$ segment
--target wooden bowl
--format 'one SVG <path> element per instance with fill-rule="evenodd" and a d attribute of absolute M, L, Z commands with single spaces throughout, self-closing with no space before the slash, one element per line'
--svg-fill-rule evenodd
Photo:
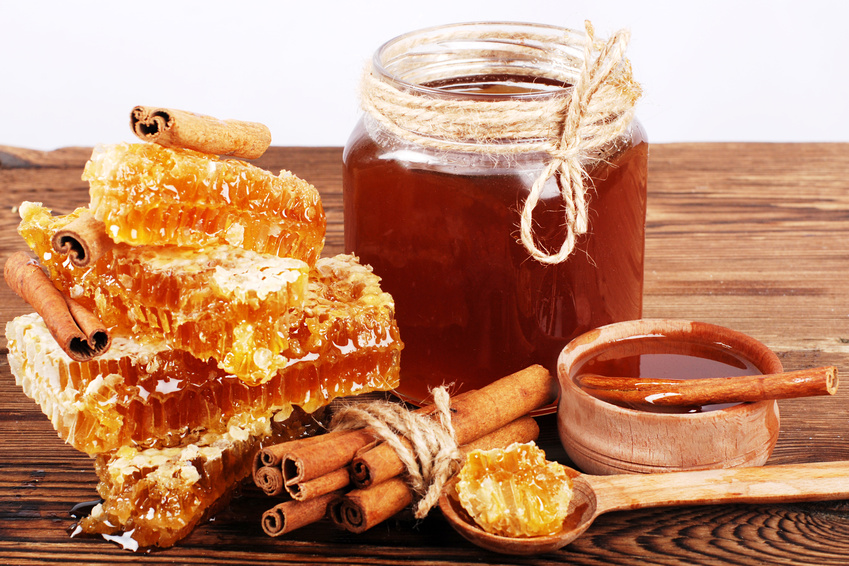
<path fill-rule="evenodd" d="M 662 319 L 642 319 L 603 326 L 576 338 L 565 347 L 558 359 L 558 377 L 561 389 L 557 420 L 560 439 L 569 457 L 583 472 L 591 474 L 644 473 L 763 465 L 771 454 L 779 434 L 779 414 L 777 402 L 773 400 L 746 403 L 712 411 L 680 414 L 656 413 L 620 407 L 595 398 L 576 386 L 573 380 L 575 373 L 584 363 L 625 340 L 641 337 L 662 337 L 721 347 L 747 359 L 763 374 L 782 372 L 781 361 L 764 344 L 746 335 L 723 327 L 705 323 Z"/>

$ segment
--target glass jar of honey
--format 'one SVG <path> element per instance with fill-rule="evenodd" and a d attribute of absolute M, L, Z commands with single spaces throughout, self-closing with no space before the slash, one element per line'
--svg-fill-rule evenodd
<path fill-rule="evenodd" d="M 402 339 L 400 396 L 414 402 L 423 401 L 432 387 L 453 382 L 453 392 L 476 388 L 535 363 L 554 371 L 559 352 L 573 338 L 597 326 L 641 317 L 648 142 L 632 111 L 640 89 L 633 80 L 620 35 L 605 42 L 595 38 L 590 25 L 582 32 L 535 24 L 477 23 L 452 25 L 413 32 L 389 41 L 378 50 L 362 87 L 364 114 L 345 147 L 343 162 L 345 247 L 382 278 L 382 288 L 393 295 Z"/>

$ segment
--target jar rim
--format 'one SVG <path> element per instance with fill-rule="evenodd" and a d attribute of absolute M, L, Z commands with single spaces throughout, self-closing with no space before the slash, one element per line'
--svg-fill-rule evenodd
<path fill-rule="evenodd" d="M 372 59 L 372 68 L 377 77 L 409 92 L 443 98 L 466 99 L 539 99 L 569 95 L 583 58 L 583 49 L 576 47 L 574 39 L 568 41 L 568 36 L 586 38 L 585 32 L 550 24 L 510 21 L 480 21 L 456 23 L 427 27 L 401 34 L 383 43 L 375 52 Z M 551 85 L 526 92 L 505 93 L 469 92 L 445 89 L 441 86 L 428 86 L 427 81 L 411 79 L 409 69 L 421 69 L 421 65 L 408 64 L 406 73 L 397 71 L 404 59 L 427 61 L 428 70 L 419 74 L 442 73 L 448 78 L 459 78 L 462 64 L 483 66 L 489 63 L 496 63 L 518 75 L 539 79 L 547 78 L 559 81 L 561 85 Z M 483 53 L 477 61 L 470 58 L 475 51 Z M 459 53 L 469 59 L 456 58 Z"/>

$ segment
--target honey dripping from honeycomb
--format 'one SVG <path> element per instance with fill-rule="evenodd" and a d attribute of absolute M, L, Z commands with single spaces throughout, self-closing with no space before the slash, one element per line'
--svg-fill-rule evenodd
<path fill-rule="evenodd" d="M 470 452 L 464 465 L 458 475 L 456 490 L 461 505 L 481 528 L 492 534 L 513 537 L 529 537 L 553 534 L 559 531 L 567 514 L 572 494 L 572 481 L 563 465 L 545 460 L 545 453 L 533 443 L 521 444 L 515 443 L 504 449 L 496 449 L 487 451 L 477 450 Z"/>
<path fill-rule="evenodd" d="M 167 244 L 195 247 L 226 244 L 259 252 L 301 259 L 312 265 L 320 255 L 324 239 L 326 220 L 318 192 L 313 186 L 285 170 L 278 176 L 238 159 L 225 159 L 191 150 L 166 148 L 156 144 L 136 143 L 97 146 L 85 168 L 82 178 L 90 183 L 90 209 L 95 218 L 104 222 L 113 241 L 136 245 Z"/>
<path fill-rule="evenodd" d="M 90 515 L 79 522 L 78 530 L 88 534 L 101 534 L 133 550 L 142 547 L 170 547 L 189 534 L 196 525 L 210 516 L 225 502 L 239 483 L 250 474 L 254 454 L 265 444 L 271 444 L 303 436 L 312 418 L 303 414 L 297 414 L 290 418 L 283 427 L 274 428 L 268 419 L 257 419 L 239 427 L 234 426 L 224 433 L 204 433 L 198 440 L 176 447 L 163 449 L 123 447 L 111 453 L 96 456 L 95 467 L 99 480 L 97 491 L 104 501 L 94 507 Z"/>
<path fill-rule="evenodd" d="M 272 416 L 278 421 L 286 418 L 297 408 L 311 414 L 337 397 L 397 388 L 400 345 L 389 348 L 356 348 L 331 360 L 310 360 L 293 363 L 262 385 L 251 386 L 218 368 L 213 360 L 200 360 L 183 351 L 170 348 L 164 342 L 142 344 L 126 336 L 115 336 L 110 348 L 104 355 L 86 362 L 74 362 L 60 348 L 39 316 L 34 313 L 16 317 L 6 325 L 10 370 L 26 395 L 38 403 L 62 439 L 83 452 L 97 454 L 124 446 L 164 448 L 186 443 L 201 429 L 214 433 L 224 433 L 235 425 Z"/>
<path fill-rule="evenodd" d="M 396 350 L 401 348 L 391 295 L 381 291 L 378 277 L 353 257 L 343 255 L 319 260 L 309 274 L 301 302 L 298 284 L 307 280 L 306 267 L 302 262 L 230 247 L 196 250 L 167 246 L 163 247 L 116 245 L 88 268 L 77 268 L 50 249 L 51 235 L 75 218 L 75 213 L 62 217 L 53 217 L 40 205 L 27 203 L 20 208 L 22 221 L 18 230 L 49 271 L 54 283 L 81 303 L 94 309 L 103 322 L 121 334 L 137 334 L 142 342 L 163 339 L 173 347 L 187 351 L 199 359 L 215 358 L 219 367 L 253 386 L 271 380 L 279 371 L 301 361 L 322 360 L 333 361 L 356 349 Z M 288 299 L 276 301 L 269 288 L 287 294 Z"/>

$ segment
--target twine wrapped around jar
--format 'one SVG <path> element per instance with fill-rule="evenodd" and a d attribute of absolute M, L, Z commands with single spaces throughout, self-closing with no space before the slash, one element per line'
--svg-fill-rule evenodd
<path fill-rule="evenodd" d="M 553 264 L 565 261 L 573 251 L 577 237 L 588 232 L 587 170 L 594 162 L 605 158 L 606 152 L 627 129 L 633 119 L 635 103 L 641 94 L 640 86 L 635 82 L 625 52 L 631 34 L 621 29 L 606 40 L 597 39 L 592 25 L 585 21 L 585 33 L 565 29 L 554 44 L 552 36 L 525 31 L 508 33 L 482 31 L 472 36 L 448 29 L 424 39 L 399 40 L 392 44 L 393 52 L 382 52 L 384 59 L 397 62 L 390 70 L 374 64 L 364 75 L 361 87 L 361 103 L 364 110 L 392 135 L 429 149 L 499 155 L 512 155 L 541 152 L 548 156 L 546 165 L 533 184 L 521 212 L 520 234 L 522 242 L 532 256 L 541 262 Z M 509 55 L 525 62 L 522 72 L 532 79 L 541 56 L 548 59 L 544 77 L 572 86 L 523 96 L 495 97 L 469 97 L 427 86 L 428 82 L 451 77 L 433 75 L 434 70 L 443 66 L 422 64 L 439 58 L 427 45 L 445 45 L 456 41 L 464 56 L 490 61 L 487 71 L 492 74 L 517 73 L 516 68 L 506 66 L 491 54 L 499 49 L 509 50 Z M 544 185 L 551 177 L 556 177 L 565 206 L 566 238 L 557 252 L 549 253 L 538 246 L 534 238 L 532 215 L 541 197 Z M 416 67 L 399 68 L 397 61 L 414 60 Z"/>

